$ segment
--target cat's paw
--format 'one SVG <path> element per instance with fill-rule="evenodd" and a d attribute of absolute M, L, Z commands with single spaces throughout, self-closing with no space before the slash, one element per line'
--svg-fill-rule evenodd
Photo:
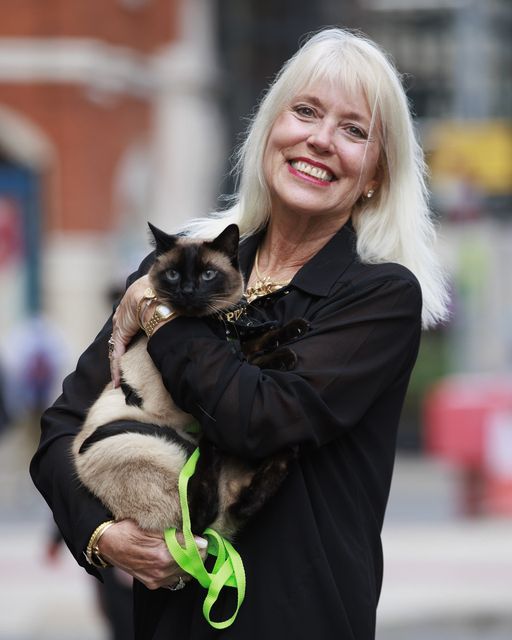
<path fill-rule="evenodd" d="M 293 350 L 287 347 L 283 347 L 261 355 L 253 359 L 251 363 L 263 368 L 285 371 L 288 371 L 294 369 L 297 363 L 297 355 Z"/>
<path fill-rule="evenodd" d="M 280 333 L 280 343 L 286 343 L 296 339 L 306 334 L 310 327 L 310 323 L 304 319 L 300 318 L 297 318 L 290 321 L 281 328 Z"/>

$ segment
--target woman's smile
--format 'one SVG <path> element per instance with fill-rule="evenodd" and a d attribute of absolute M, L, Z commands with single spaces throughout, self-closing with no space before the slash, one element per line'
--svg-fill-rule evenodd
<path fill-rule="evenodd" d="M 334 173 L 326 166 L 322 164 L 306 158 L 298 158 L 289 161 L 290 172 L 300 178 L 308 180 L 321 186 L 328 186 L 332 181 L 336 179 Z"/>

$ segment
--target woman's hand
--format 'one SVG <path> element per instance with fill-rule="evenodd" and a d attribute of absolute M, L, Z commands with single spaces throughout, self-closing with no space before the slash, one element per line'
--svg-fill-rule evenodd
<path fill-rule="evenodd" d="M 110 362 L 111 376 L 115 388 L 120 385 L 120 368 L 119 361 L 121 357 L 125 352 L 128 345 L 133 337 L 140 330 L 139 321 L 137 314 L 137 305 L 142 298 L 146 290 L 150 285 L 149 279 L 146 274 L 134 282 L 127 289 L 113 316 L 113 330 L 110 345 Z"/>
<path fill-rule="evenodd" d="M 102 557 L 111 564 L 122 569 L 144 584 L 148 589 L 153 590 L 158 588 L 175 586 L 181 579 L 186 582 L 191 579 L 179 566 L 170 555 L 162 535 L 141 530 L 133 520 L 122 520 L 109 527 L 101 537 L 98 543 L 98 549 Z M 202 538 L 195 537 L 201 556 L 205 559 L 207 542 Z M 179 542 L 183 544 L 183 538 L 178 535 Z"/>

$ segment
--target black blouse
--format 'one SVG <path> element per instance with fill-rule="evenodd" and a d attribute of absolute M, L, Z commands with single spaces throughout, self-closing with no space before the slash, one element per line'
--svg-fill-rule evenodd
<path fill-rule="evenodd" d="M 245 458 L 258 459 L 295 443 L 301 452 L 280 490 L 241 533 L 235 544 L 243 559 L 247 575 L 247 595 L 234 624 L 225 631 L 214 631 L 200 613 L 205 591 L 193 583 L 180 592 L 150 591 L 136 583 L 136 626 L 138 639 L 175 638 L 197 640 L 219 637 L 236 640 L 280 640 L 284 637 L 369 640 L 374 639 L 376 610 L 382 579 L 381 529 L 391 480 L 398 420 L 411 371 L 417 355 L 421 324 L 421 290 L 415 277 L 400 264 L 362 264 L 355 253 L 355 233 L 347 224 L 299 271 L 286 288 L 251 303 L 265 318 L 283 323 L 298 317 L 308 319 L 311 330 L 293 344 L 299 362 L 293 371 L 264 370 L 247 363 L 227 339 L 223 323 L 181 317 L 161 327 L 150 340 L 147 348 L 175 402 L 198 419 L 206 436 L 222 449 Z M 66 541 L 80 564 L 93 573 L 82 555 L 93 529 L 109 515 L 99 502 L 75 482 L 67 448 L 88 407 L 109 378 L 107 343 L 111 330 L 110 320 L 80 359 L 76 371 L 65 380 L 63 396 L 43 415 L 41 444 L 30 466 L 34 481 L 47 500 Z M 249 275 L 260 236 L 253 236 L 240 245 L 240 262 L 245 274 Z M 219 617 L 228 617 L 234 610 L 229 593 L 215 607 Z M 128 282 L 145 273 L 152 261 L 150 255 Z"/>

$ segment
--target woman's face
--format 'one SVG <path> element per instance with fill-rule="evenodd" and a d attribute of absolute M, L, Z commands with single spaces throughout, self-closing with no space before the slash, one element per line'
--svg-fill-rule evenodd
<path fill-rule="evenodd" d="M 264 174 L 271 194 L 272 216 L 284 214 L 333 217 L 340 220 L 348 218 L 354 205 L 359 198 L 378 186 L 377 169 L 380 152 L 378 125 L 374 123 L 370 132 L 371 112 L 362 94 L 350 95 L 342 89 L 326 81 L 319 81 L 312 84 L 305 90 L 294 96 L 275 122 L 269 136 L 263 159 Z"/>

